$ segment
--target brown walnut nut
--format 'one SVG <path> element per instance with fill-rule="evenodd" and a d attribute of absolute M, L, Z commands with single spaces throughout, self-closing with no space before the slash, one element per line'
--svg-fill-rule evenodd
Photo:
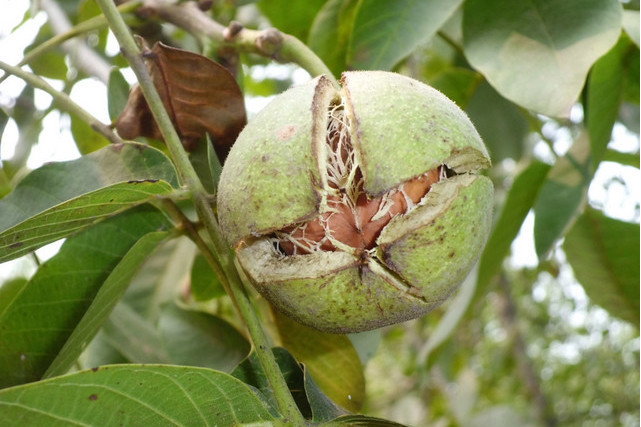
<path fill-rule="evenodd" d="M 489 179 L 477 173 L 491 165 L 487 150 L 467 116 L 439 91 L 410 78 L 386 71 L 344 72 L 339 90 L 324 75 L 280 94 L 243 129 L 229 155 L 221 175 L 218 194 L 218 215 L 225 237 L 235 249 L 239 263 L 255 288 L 277 308 L 300 322 L 323 331 L 341 333 L 364 331 L 415 318 L 427 313 L 447 299 L 474 266 L 486 242 L 491 224 L 493 188 Z"/>

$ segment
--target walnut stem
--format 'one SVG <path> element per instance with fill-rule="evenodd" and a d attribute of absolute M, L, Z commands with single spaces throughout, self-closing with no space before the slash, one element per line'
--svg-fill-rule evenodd
<path fill-rule="evenodd" d="M 173 4 L 160 0 L 147 0 L 144 4 L 145 9 L 155 13 L 164 20 L 184 29 L 198 37 L 206 37 L 223 47 L 231 47 L 240 52 L 253 53 L 271 58 L 281 62 L 289 62 L 297 64 L 306 70 L 313 76 L 326 75 L 337 88 L 339 84 L 332 73 L 322 60 L 306 45 L 295 37 L 281 32 L 274 28 L 257 31 L 245 28 L 233 21 L 228 28 L 211 19 L 207 14 L 200 10 L 195 2 L 184 2 L 177 4 Z"/>
<path fill-rule="evenodd" d="M 296 425 L 304 425 L 305 422 L 289 390 L 285 380 L 277 364 L 266 335 L 261 326 L 257 313 L 248 296 L 233 262 L 234 256 L 222 237 L 218 223 L 209 201 L 207 193 L 193 168 L 152 81 L 139 49 L 112 0 L 97 0 L 109 24 L 121 47 L 121 52 L 136 74 L 138 81 L 169 150 L 181 181 L 191 192 L 197 213 L 212 241 L 216 253 L 211 253 L 207 247 L 208 260 L 213 266 L 215 270 L 224 272 L 220 279 L 227 292 L 237 305 L 254 344 L 256 353 L 265 374 L 273 390 L 278 407 L 287 422 Z"/>

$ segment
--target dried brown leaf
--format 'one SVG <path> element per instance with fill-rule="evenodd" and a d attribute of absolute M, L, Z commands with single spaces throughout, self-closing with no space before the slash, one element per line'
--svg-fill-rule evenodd
<path fill-rule="evenodd" d="M 161 43 L 156 43 L 153 48 L 145 53 L 148 68 L 153 81 L 179 135 L 186 150 L 193 150 L 198 142 L 209 132 L 219 158 L 223 161 L 235 139 L 246 123 L 246 116 L 242 92 L 233 76 L 223 67 L 206 57 L 195 53 L 167 46 Z M 140 87 L 136 87 L 131 92 L 126 106 L 115 123 L 119 134 L 124 138 L 130 139 L 139 136 L 162 139 L 159 129 L 142 94 Z"/>

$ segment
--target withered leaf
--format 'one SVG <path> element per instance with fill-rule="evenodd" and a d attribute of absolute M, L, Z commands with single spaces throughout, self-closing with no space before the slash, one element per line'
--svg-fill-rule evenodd
<path fill-rule="evenodd" d="M 209 133 L 221 162 L 224 160 L 231 146 L 246 123 L 246 115 L 242 93 L 234 77 L 222 66 L 202 55 L 156 43 L 153 48 L 145 54 L 147 66 L 155 85 L 185 148 L 190 151 Z M 140 136 L 163 139 L 140 88 L 137 86 L 131 91 L 126 105 L 116 122 L 117 131 L 123 138 L 130 139 Z"/>

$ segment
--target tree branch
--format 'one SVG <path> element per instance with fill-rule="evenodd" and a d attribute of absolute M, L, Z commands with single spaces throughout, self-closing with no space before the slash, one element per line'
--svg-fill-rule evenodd
<path fill-rule="evenodd" d="M 241 52 L 258 54 L 282 62 L 289 62 L 297 64 L 314 76 L 325 75 L 337 86 L 339 85 L 331 71 L 324 63 L 309 47 L 293 36 L 285 34 L 274 28 L 257 31 L 245 28 L 237 22 L 233 22 L 227 28 L 211 19 L 207 14 L 200 10 L 194 2 L 184 2 L 176 4 L 161 0 L 146 0 L 143 5 L 147 14 L 155 14 L 162 19 L 184 29 L 199 38 L 206 37 L 221 47 L 231 47 Z"/>
<path fill-rule="evenodd" d="M 110 127 L 100 121 L 77 104 L 65 93 L 58 91 L 41 78 L 18 67 L 10 65 L 0 61 L 0 68 L 6 72 L 22 79 L 33 87 L 43 90 L 52 96 L 56 104 L 63 110 L 76 115 L 93 129 L 107 138 L 113 143 L 123 143 L 122 139 L 114 133 Z"/>
<path fill-rule="evenodd" d="M 287 421 L 295 425 L 304 425 L 305 422 L 290 392 L 283 376 L 277 364 L 266 335 L 262 328 L 257 314 L 248 296 L 233 262 L 234 256 L 223 238 L 218 223 L 208 199 L 208 195 L 191 164 L 147 69 L 140 51 L 112 0 L 97 0 L 121 47 L 121 52 L 132 68 L 138 79 L 139 84 L 166 143 L 181 181 L 191 191 L 196 210 L 212 241 L 216 254 L 208 259 L 216 270 L 225 272 L 220 278 L 225 288 L 236 302 L 243 320 L 246 325 L 255 347 L 255 351 L 272 389 L 280 411 Z"/>

